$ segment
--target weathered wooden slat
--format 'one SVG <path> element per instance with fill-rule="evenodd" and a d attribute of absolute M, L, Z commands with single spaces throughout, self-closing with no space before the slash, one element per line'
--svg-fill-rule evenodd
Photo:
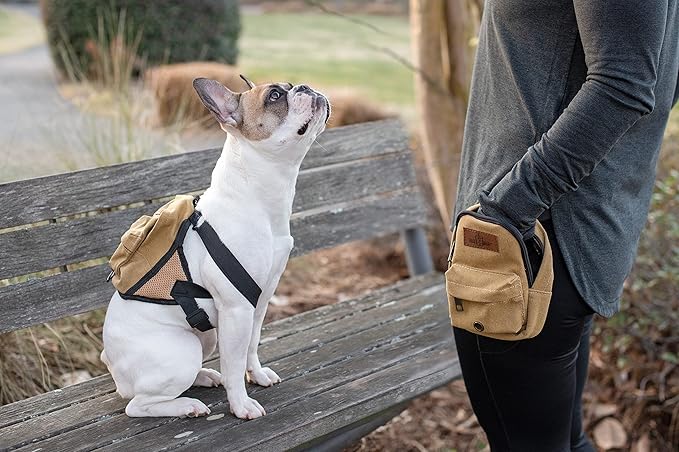
<path fill-rule="evenodd" d="M 333 304 L 324 306 L 298 314 L 294 316 L 264 325 L 262 334 L 268 341 L 299 333 L 320 325 L 328 323 L 348 315 L 359 313 L 366 314 L 370 310 L 377 308 L 387 303 L 391 303 L 416 294 L 443 283 L 443 277 L 439 272 L 419 276 L 400 281 L 384 288 L 372 291 L 357 299 L 346 300 Z M 2 413 L 0 406 L 0 418 Z"/>
<path fill-rule="evenodd" d="M 388 303 L 398 302 L 402 299 L 413 296 L 434 286 L 440 286 L 443 278 L 437 272 L 400 281 L 383 289 L 379 289 L 357 299 L 347 300 L 324 306 L 289 317 L 265 324 L 262 332 L 263 342 L 267 343 L 276 339 L 302 333 L 312 328 L 329 323 L 349 315 L 364 315 L 376 308 Z M 37 416 L 41 416 L 77 403 L 113 392 L 115 387 L 109 375 L 103 375 L 77 385 L 71 386 L 0 407 L 0 428 Z M 281 358 L 269 352 L 268 345 L 261 347 L 261 359 L 267 363 Z"/>
<path fill-rule="evenodd" d="M 398 367 L 388 368 L 376 374 L 364 377 L 363 381 L 353 382 L 311 400 L 306 400 L 296 407 L 287 407 L 287 412 L 278 414 L 277 420 L 271 423 L 270 428 L 275 431 L 284 430 L 287 416 L 301 412 L 314 414 L 331 403 L 340 400 L 342 395 L 350 391 L 354 397 L 363 396 L 363 400 L 352 405 L 344 400 L 333 407 L 337 411 L 318 420 L 312 416 L 307 416 L 308 422 L 279 436 L 269 437 L 255 445 L 250 431 L 238 431 L 238 440 L 232 450 L 304 450 L 321 442 L 324 436 L 330 436 L 339 429 L 353 424 L 360 425 L 392 407 L 427 393 L 461 376 L 459 365 L 449 344 L 416 358 L 415 364 L 402 364 Z M 174 450 L 200 450 L 203 446 L 210 450 L 210 444 L 216 445 L 226 440 L 224 433 L 218 431 L 202 440 Z M 349 407 L 342 409 L 338 408 L 343 405 Z"/>
<path fill-rule="evenodd" d="M 344 366 L 338 365 L 339 379 L 343 384 L 328 389 L 322 386 L 322 381 L 307 385 L 302 391 L 308 391 L 320 385 L 324 388 L 274 411 L 262 418 L 238 424 L 235 428 L 229 429 L 225 423 L 215 422 L 196 425 L 180 421 L 175 425 L 162 427 L 142 434 L 128 441 L 129 447 L 138 447 L 142 450 L 217 450 L 227 443 L 230 450 L 284 450 L 306 443 L 310 437 L 321 436 L 353 421 L 343 417 L 343 412 L 354 407 L 361 407 L 354 415 L 354 419 L 364 419 L 384 407 L 401 403 L 440 386 L 460 375 L 456 367 L 456 356 L 450 343 L 437 342 L 435 347 L 413 356 L 406 355 L 403 360 L 393 365 L 375 369 L 370 362 L 353 367 L 351 362 Z M 187 431 L 193 433 L 178 439 L 168 433 L 180 434 Z M 122 444 L 117 443 L 101 449 L 113 451 Z M 362 375 L 357 378 L 354 374 L 360 370 Z M 326 426 L 335 422 L 334 428 Z"/>
<path fill-rule="evenodd" d="M 0 247 L 3 251 L 3 256 L 0 260 L 0 279 L 10 278 L 110 255 L 118 245 L 120 236 L 139 216 L 152 213 L 160 206 L 155 204 L 56 223 L 0 234 Z M 300 175 L 297 194 L 293 208 L 295 213 L 338 203 L 347 202 L 369 196 L 416 186 L 409 152 L 378 159 L 372 159 L 310 170 Z M 385 177 L 374 177 L 380 171 Z"/>
<path fill-rule="evenodd" d="M 296 256 L 320 249 L 333 247 L 348 242 L 382 236 L 408 228 L 427 225 L 426 205 L 419 191 L 403 191 L 351 203 L 346 205 L 334 207 L 321 213 L 305 214 L 294 216 L 291 222 L 292 235 L 295 239 L 295 246 L 291 255 Z M 298 238 L 302 243 L 297 243 Z"/>
<path fill-rule="evenodd" d="M 449 327 L 445 333 L 443 327 L 425 330 L 420 336 L 413 335 L 401 341 L 388 344 L 378 349 L 372 349 L 367 352 L 310 372 L 294 380 L 288 380 L 271 389 L 260 389 L 252 394 L 266 407 L 269 415 L 284 407 L 296 404 L 302 400 L 331 389 L 344 383 L 405 360 L 411 360 L 420 354 L 434 348 L 441 343 L 445 334 L 450 334 Z M 160 419 L 127 429 L 130 423 L 121 416 L 112 418 L 110 425 L 104 424 L 90 427 L 88 437 L 96 436 L 99 440 L 95 446 L 101 446 L 101 441 L 117 439 L 111 450 L 117 447 L 130 447 L 136 450 L 156 450 L 160 439 L 164 448 L 180 442 L 172 437 L 187 430 L 197 431 L 215 428 L 222 430 L 234 428 L 229 435 L 237 438 L 243 423 L 229 414 L 228 404 L 219 402 L 209 405 L 215 414 L 225 413 L 226 417 L 219 421 L 219 426 L 208 423 L 193 424 L 180 420 L 166 420 Z M 82 432 L 75 431 L 68 435 L 76 440 L 83 447 Z M 105 435 L 107 430 L 125 431 L 125 436 Z M 65 444 L 66 435 L 61 435 L 53 439 L 52 443 Z M 206 391 L 202 397 L 204 401 L 213 394 Z M 271 433 L 264 428 L 260 434 L 267 435 Z M 83 450 L 91 448 L 87 444 Z M 449 340 L 445 345 L 451 347 Z"/>
<path fill-rule="evenodd" d="M 436 286 L 422 294 L 418 294 L 361 314 L 346 317 L 303 332 L 307 342 L 300 345 L 300 335 L 288 336 L 271 342 L 267 348 L 267 352 L 279 356 L 286 356 L 290 349 L 298 353 L 316 349 L 324 355 L 330 354 L 330 349 L 336 349 L 339 345 L 334 341 L 338 338 L 358 334 L 372 328 L 381 327 L 380 337 L 386 337 L 395 338 L 412 328 L 416 329 L 423 323 L 418 314 L 434 309 L 433 299 L 437 298 L 437 310 L 443 312 L 442 308 L 445 298 L 441 286 Z M 395 324 L 390 324 L 396 317 L 401 319 Z M 362 346 L 369 346 L 369 341 Z"/>
<path fill-rule="evenodd" d="M 109 394 L 115 392 L 115 385 L 110 375 L 105 374 L 75 385 L 52 391 L 5 405 L 0 406 L 0 439 L 2 435 L 2 429 L 38 416 L 45 415 L 72 405 Z"/>
<path fill-rule="evenodd" d="M 300 172 L 292 212 L 296 213 L 321 207 L 327 205 L 353 200 L 368 196 L 417 186 L 410 152 L 388 154 L 380 157 L 342 163 L 320 167 Z"/>
<path fill-rule="evenodd" d="M 267 363 L 277 354 L 280 358 L 270 363 L 287 382 L 279 387 L 295 388 L 282 398 L 280 403 L 291 403 L 290 395 L 297 397 L 307 396 L 332 386 L 337 375 L 344 373 L 344 378 L 357 378 L 351 371 L 324 372 L 325 386 L 317 387 L 317 379 L 308 380 L 309 374 L 333 365 L 355 370 L 356 366 L 347 362 L 355 356 L 361 356 L 367 353 L 376 358 L 361 366 L 364 375 L 371 372 L 399 337 L 408 338 L 415 337 L 428 347 L 439 341 L 450 342 L 452 336 L 445 315 L 442 286 L 434 286 L 435 294 L 427 296 L 418 295 L 402 301 L 412 307 L 401 313 L 379 309 L 367 318 L 358 314 L 358 319 L 345 318 L 337 322 L 346 326 L 344 334 L 341 328 L 326 329 L 322 327 L 297 335 L 297 340 L 289 343 L 290 351 L 286 348 L 275 350 L 275 342 L 262 345 L 262 356 Z M 68 439 L 82 442 L 96 438 L 100 441 L 107 437 L 120 440 L 120 432 L 124 430 L 126 435 L 151 429 L 177 420 L 170 419 L 140 420 L 127 419 L 122 413 L 125 403 L 115 394 L 108 394 L 0 430 L 0 444 L 20 444 L 36 436 L 36 430 L 40 430 L 38 437 L 53 437 L 47 450 L 68 450 L 73 445 Z M 198 389 L 192 391 L 213 408 L 223 406 L 225 397 L 222 391 Z M 400 348 L 400 352 L 388 358 L 402 360 L 411 355 L 406 349 Z M 271 410 L 278 406 L 279 393 L 267 408 Z M 361 323 L 371 326 L 367 330 L 355 325 L 351 331 L 352 323 Z M 418 299 L 420 305 L 429 302 L 430 309 L 417 309 Z M 259 395 L 263 388 L 251 388 L 251 393 Z M 85 428 L 89 433 L 85 436 L 80 428 Z M 73 434 L 66 432 L 78 428 Z M 102 425 L 91 425 L 104 421 Z M 114 424 L 123 428 L 113 428 Z"/>
<path fill-rule="evenodd" d="M 183 419 L 156 418 L 152 419 L 131 419 L 122 414 L 102 417 L 97 421 L 38 442 L 33 443 L 18 450 L 23 451 L 32 451 L 39 447 L 50 452 L 70 452 L 89 450 L 101 447 L 112 450 L 157 450 L 179 441 L 173 437 L 188 430 L 195 431 L 209 426 L 209 421 L 195 419 L 193 424 Z M 264 404 L 270 415 L 282 407 L 296 403 L 307 396 L 332 388 L 340 378 L 353 378 L 371 373 L 371 368 L 383 368 L 407 358 L 412 358 L 434 347 L 437 336 L 441 336 L 441 330 L 427 330 L 419 337 L 412 337 L 359 356 L 354 359 L 335 364 L 307 374 L 294 380 L 285 381 L 271 389 L 255 388 L 250 393 Z M 239 435 L 238 430 L 243 422 L 234 418 L 228 411 L 228 403 L 209 405 L 214 414 L 224 413 L 225 417 L 219 420 L 221 429 L 229 428 L 233 436 Z M 186 395 L 196 397 L 206 402 L 220 390 L 192 389 Z M 219 396 L 225 398 L 223 392 Z"/>
<path fill-rule="evenodd" d="M 115 289 L 105 280 L 109 270 L 108 265 L 104 264 L 98 266 L 60 274 L 48 278 L 34 279 L 18 284 L 0 288 L 0 333 L 15 330 L 104 307 L 108 302 Z"/>
<path fill-rule="evenodd" d="M 404 298 L 409 297 L 442 283 L 442 276 L 437 272 L 400 281 L 390 286 L 373 291 L 362 297 L 324 306 L 289 317 L 265 324 L 262 331 L 263 342 L 269 342 L 277 339 L 304 332 L 309 329 L 326 324 L 349 315 L 364 314 L 387 303 L 397 302 Z M 77 403 L 113 392 L 115 387 L 108 373 L 82 383 L 13 403 L 0 406 L 0 429 L 35 416 L 44 415 Z M 261 358 L 265 363 L 280 358 L 268 352 L 268 346 L 263 346 Z"/>
<path fill-rule="evenodd" d="M 407 227 L 425 224 L 424 204 L 418 192 L 407 191 L 394 193 L 388 196 L 368 199 L 330 210 L 295 216 L 291 222 L 292 234 L 297 240 L 292 255 L 297 256 L 320 248 L 331 247 L 354 240 L 364 239 L 395 232 Z M 25 282 L 0 288 L 0 333 L 18 329 L 105 306 L 114 290 L 105 280 L 109 267 L 104 264 L 98 266 Z M 412 218 L 416 212 L 420 212 L 420 218 Z"/>
<path fill-rule="evenodd" d="M 0 185 L 0 228 L 7 228 L 94 210 L 101 208 L 130 204 L 135 202 L 205 189 L 209 184 L 211 171 L 221 150 L 208 150 L 152 159 L 148 160 L 9 183 Z M 399 120 L 387 120 L 328 130 L 317 139 L 320 144 L 314 144 L 303 164 L 303 169 L 407 150 L 409 141 Z"/>

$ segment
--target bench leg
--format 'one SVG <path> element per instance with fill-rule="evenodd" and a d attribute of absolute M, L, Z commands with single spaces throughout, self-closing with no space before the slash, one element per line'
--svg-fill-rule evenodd
<path fill-rule="evenodd" d="M 407 264 L 410 275 L 413 276 L 429 273 L 433 271 L 433 263 L 428 244 L 425 232 L 422 228 L 413 228 L 401 232 L 405 244 L 405 248 Z"/>
<path fill-rule="evenodd" d="M 324 438 L 314 441 L 316 444 L 310 445 L 308 444 L 298 449 L 316 452 L 334 452 L 342 450 L 354 444 L 362 438 L 381 426 L 385 424 L 398 415 L 407 407 L 410 402 L 409 400 L 398 405 L 391 407 L 386 410 L 371 416 L 371 419 L 362 421 L 365 423 L 350 425 L 339 430 Z"/>

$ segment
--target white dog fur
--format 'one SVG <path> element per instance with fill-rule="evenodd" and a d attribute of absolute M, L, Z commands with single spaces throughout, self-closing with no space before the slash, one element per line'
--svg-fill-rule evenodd
<path fill-rule="evenodd" d="M 228 134 L 220 157 L 212 174 L 211 185 L 201 197 L 197 208 L 263 290 L 256 309 L 228 281 L 208 254 L 197 233 L 190 229 L 183 245 L 192 278 L 213 295 L 214 300 L 202 299 L 197 302 L 208 314 L 215 329 L 203 333 L 190 327 L 181 308 L 122 299 L 117 292 L 112 296 L 106 316 L 103 333 L 104 347 L 101 357 L 115 380 L 117 391 L 123 398 L 131 399 L 126 408 L 127 416 L 202 416 L 210 413 L 209 407 L 197 399 L 179 396 L 192 386 L 225 386 L 232 414 L 244 419 L 252 419 L 265 415 L 265 409 L 247 394 L 244 377 L 261 386 L 268 386 L 282 381 L 274 371 L 261 365 L 258 355 L 261 328 L 269 300 L 274 293 L 293 246 L 289 225 L 296 182 L 301 162 L 315 139 L 324 129 L 330 111 L 327 98 L 303 85 L 279 84 L 261 85 L 239 94 L 230 91 L 213 80 L 199 79 L 193 82 L 201 98 Z M 221 372 L 202 368 L 202 361 L 214 351 L 218 340 Z"/>

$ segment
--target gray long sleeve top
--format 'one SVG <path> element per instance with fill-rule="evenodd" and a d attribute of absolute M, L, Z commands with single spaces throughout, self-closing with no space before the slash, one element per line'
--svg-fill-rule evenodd
<path fill-rule="evenodd" d="M 568 270 L 585 301 L 598 313 L 608 317 L 618 310 L 623 283 L 632 266 L 640 234 L 645 223 L 655 177 L 656 162 L 668 116 L 679 95 L 679 0 L 487 0 L 481 26 L 465 130 L 455 215 L 480 200 L 484 214 L 505 219 L 524 232 L 531 230 L 536 218 L 551 216 Z"/>

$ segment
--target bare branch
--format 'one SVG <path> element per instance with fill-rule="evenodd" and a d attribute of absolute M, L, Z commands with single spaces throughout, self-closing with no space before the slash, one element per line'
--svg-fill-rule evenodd
<path fill-rule="evenodd" d="M 335 10 L 331 9 L 326 6 L 319 0 L 304 0 L 308 5 L 316 7 L 322 11 L 322 12 L 340 17 L 350 22 L 360 25 L 378 33 L 391 37 L 396 37 L 395 35 L 384 30 L 383 30 L 371 23 L 358 18 L 347 15 Z"/>
<path fill-rule="evenodd" d="M 396 61 L 406 68 L 419 75 L 427 84 L 431 88 L 441 95 L 446 96 L 452 95 L 443 87 L 434 80 L 426 73 L 421 69 L 414 65 L 412 62 L 398 54 L 389 48 L 376 46 L 371 44 L 366 44 L 369 48 L 383 53 Z"/>

